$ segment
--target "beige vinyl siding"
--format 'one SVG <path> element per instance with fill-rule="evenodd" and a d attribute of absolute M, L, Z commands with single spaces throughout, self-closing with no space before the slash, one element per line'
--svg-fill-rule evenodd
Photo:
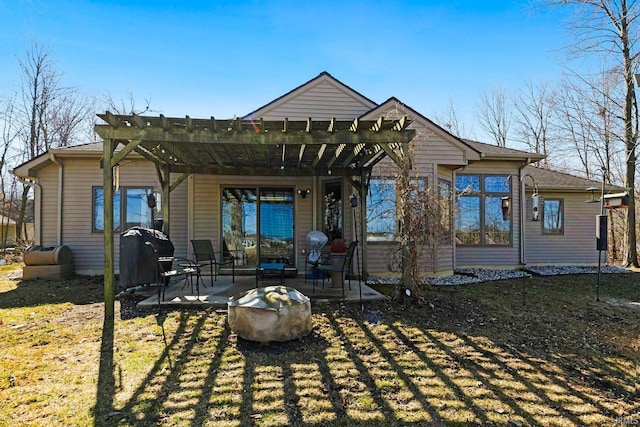
<path fill-rule="evenodd" d="M 208 239 L 212 241 L 216 250 L 218 250 L 220 239 L 218 232 L 220 225 L 220 197 L 217 177 L 212 175 L 206 175 L 196 174 L 192 176 L 193 178 L 193 222 L 192 226 L 193 232 L 191 239 Z"/>
<path fill-rule="evenodd" d="M 39 180 L 43 190 L 42 225 L 42 246 L 67 245 L 72 250 L 76 274 L 104 274 L 104 234 L 92 232 L 92 206 L 93 200 L 92 188 L 103 186 L 102 175 L 98 159 L 63 159 L 64 182 L 63 195 L 63 217 L 60 242 L 57 241 L 58 229 L 57 219 L 58 193 L 57 189 L 58 179 L 58 166 L 52 165 L 40 171 Z M 148 186 L 157 188 L 155 167 L 148 161 L 124 161 L 120 168 L 120 186 Z M 119 268 L 119 231 L 114 236 L 114 259 L 117 275 Z"/>
<path fill-rule="evenodd" d="M 585 203 L 586 198 L 585 193 L 552 193 L 542 191 L 538 194 L 543 198 L 554 199 L 562 199 L 564 207 L 564 235 L 554 235 L 542 234 L 542 214 L 539 221 L 531 221 L 529 217 L 525 221 L 525 241 L 526 245 L 525 262 L 529 265 L 598 265 L 598 253 L 596 249 L 595 232 L 596 217 L 600 212 L 600 203 Z M 527 194 L 528 198 L 532 194 Z"/>
<path fill-rule="evenodd" d="M 319 207 L 320 198 L 319 191 L 315 191 L 303 199 L 296 194 L 294 209 L 295 232 L 296 264 L 298 271 L 304 274 L 305 268 L 306 253 L 310 250 L 306 236 L 309 231 L 318 229 L 317 224 L 313 224 L 313 210 L 314 200 Z M 307 178 L 298 180 L 296 189 L 312 189 L 312 180 Z M 300 251 L 303 249 L 305 250 L 305 255 Z"/>
<path fill-rule="evenodd" d="M 437 163 L 441 165 L 458 166 L 465 166 L 469 158 L 477 159 L 478 154 L 453 136 L 448 134 L 418 114 L 412 114 L 412 110 L 395 101 L 391 100 L 381 105 L 361 118 L 368 120 L 376 120 L 381 116 L 386 118 L 399 117 L 400 115 L 407 114 L 408 119 L 412 121 L 408 128 L 416 130 L 416 136 L 414 139 L 414 163 L 419 164 L 423 162 Z"/>
<path fill-rule="evenodd" d="M 367 272 L 373 274 L 391 271 L 399 271 L 397 251 L 399 250 L 397 243 L 387 242 L 367 242 Z M 414 152 L 414 168 L 411 172 L 411 176 L 427 180 L 427 185 L 437 192 L 437 179 L 445 179 L 453 184 L 453 173 L 451 169 L 433 164 L 429 152 L 423 144 L 417 146 Z M 454 249 L 452 244 L 444 244 L 437 248 L 437 254 L 434 258 L 428 250 L 424 250 L 421 257 L 420 270 L 424 273 L 435 273 L 451 271 L 454 267 Z M 399 173 L 398 169 L 390 159 L 385 159 L 375 169 L 372 177 L 381 176 L 392 177 Z"/>
<path fill-rule="evenodd" d="M 263 118 L 267 120 L 282 120 L 286 118 L 293 120 L 305 120 L 310 117 L 317 120 L 328 120 L 334 117 L 338 120 L 352 120 L 374 107 L 364 100 L 347 91 L 328 80 L 323 79 L 298 93 L 293 93 L 276 103 L 254 113 L 254 119 Z"/>
<path fill-rule="evenodd" d="M 169 238 L 174 245 L 174 255 L 181 257 L 188 257 L 190 243 L 188 233 L 188 214 L 189 210 L 188 201 L 188 180 L 183 180 L 170 194 L 170 234 Z M 171 182 L 174 182 L 181 174 L 171 174 Z M 161 214 L 156 213 L 154 214 L 162 218 Z M 159 187 L 156 187 L 156 191 L 159 191 Z"/>
<path fill-rule="evenodd" d="M 398 245 L 392 242 L 367 242 L 367 256 L 366 265 L 368 274 L 377 274 L 394 271 L 395 272 L 399 271 L 397 251 Z"/>
<path fill-rule="evenodd" d="M 63 244 L 69 246 L 73 254 L 75 267 L 75 271 L 80 274 L 104 274 L 104 242 L 103 233 L 92 233 L 92 207 L 93 199 L 92 188 L 96 186 L 103 187 L 103 175 L 99 165 L 99 159 L 64 159 L 64 186 L 63 207 L 64 211 L 63 232 Z M 116 271 L 118 271 L 119 237 L 119 232 L 114 232 L 114 251 Z M 121 180 L 123 186 L 123 176 L 130 175 L 126 171 L 131 168 L 122 167 Z"/>
<path fill-rule="evenodd" d="M 457 171 L 457 174 L 506 175 L 512 175 L 511 180 L 512 186 L 511 190 L 512 204 L 511 216 L 512 228 L 512 245 L 508 246 L 492 245 L 456 245 L 456 268 L 480 267 L 515 268 L 520 267 L 520 185 L 518 164 L 514 162 L 484 161 L 469 166 Z"/>
<path fill-rule="evenodd" d="M 41 232 L 40 241 L 35 243 L 44 246 L 53 246 L 59 244 L 58 239 L 58 166 L 51 165 L 39 171 L 39 181 L 41 188 L 41 195 L 42 199 L 41 204 L 42 209 L 40 218 L 35 218 L 36 223 L 40 220 L 42 225 L 40 228 Z"/>
<path fill-rule="evenodd" d="M 374 275 L 389 272 L 400 272 L 400 259 L 399 255 L 400 249 L 399 244 L 394 242 L 367 242 L 367 272 Z M 419 262 L 419 266 L 420 274 L 427 275 L 453 271 L 453 248 L 451 244 L 438 246 L 436 257 L 432 256 L 428 248 L 423 248 Z"/>

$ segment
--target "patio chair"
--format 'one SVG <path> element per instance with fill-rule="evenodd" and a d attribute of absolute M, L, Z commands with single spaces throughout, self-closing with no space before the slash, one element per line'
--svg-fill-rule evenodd
<path fill-rule="evenodd" d="M 221 254 L 220 259 L 217 259 L 213 246 L 210 240 L 206 239 L 200 240 L 191 240 L 192 245 L 196 262 L 209 266 L 209 274 L 203 274 L 201 271 L 201 276 L 206 275 L 214 277 L 214 281 L 217 281 L 217 277 L 219 274 L 221 266 L 231 266 L 232 274 L 232 282 L 235 283 L 235 257 L 228 252 Z"/>
<path fill-rule="evenodd" d="M 156 248 L 153 243 L 148 241 L 144 243 L 147 252 L 151 256 L 156 267 L 156 279 L 158 291 L 158 304 L 165 299 L 165 291 L 172 277 L 183 277 L 185 284 L 189 284 L 193 288 L 193 276 L 196 275 L 196 281 L 197 295 L 199 299 L 198 271 L 198 267 L 196 263 L 186 258 L 176 257 L 160 257 Z M 173 264 L 174 260 L 178 262 L 178 266 L 174 268 Z"/>
<path fill-rule="evenodd" d="M 358 240 L 354 240 L 356 241 L 351 242 L 348 248 L 342 264 L 340 265 L 328 265 L 326 264 L 318 265 L 318 270 L 323 273 L 338 273 L 343 275 L 350 270 L 350 268 L 355 250 L 358 244 Z M 349 286 L 349 290 L 351 290 L 351 276 L 348 276 Z M 342 280 L 342 294 L 344 298 L 344 280 Z M 323 287 L 324 289 L 324 282 L 325 278 L 323 274 Z"/>
<path fill-rule="evenodd" d="M 305 258 L 305 273 L 304 280 L 306 283 L 308 279 L 312 280 L 313 285 L 312 290 L 315 294 L 315 287 L 319 278 L 325 277 L 325 274 L 319 271 L 318 267 L 322 265 L 329 265 L 330 257 L 330 253 L 327 251 L 323 251 L 317 254 L 310 251 Z M 324 283 L 323 286 L 324 289 Z"/>

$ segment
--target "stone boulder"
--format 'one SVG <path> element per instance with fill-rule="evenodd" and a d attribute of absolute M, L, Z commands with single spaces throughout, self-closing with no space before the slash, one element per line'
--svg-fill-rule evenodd
<path fill-rule="evenodd" d="M 250 341 L 265 342 L 275 341 L 282 342 L 297 339 L 309 334 L 312 329 L 311 306 L 309 298 L 295 289 L 284 286 L 271 286 L 252 289 L 229 298 L 228 305 L 228 321 L 232 331 L 242 338 Z"/>

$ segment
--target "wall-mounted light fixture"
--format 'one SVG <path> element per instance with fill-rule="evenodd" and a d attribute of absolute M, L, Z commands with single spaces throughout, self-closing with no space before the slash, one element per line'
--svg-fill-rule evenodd
<path fill-rule="evenodd" d="M 309 189 L 298 189 L 297 192 L 300 196 L 300 197 L 304 199 L 305 198 L 311 193 L 311 190 Z"/>

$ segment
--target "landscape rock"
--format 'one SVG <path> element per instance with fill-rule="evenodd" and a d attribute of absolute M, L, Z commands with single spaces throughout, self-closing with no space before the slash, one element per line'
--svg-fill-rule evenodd
<path fill-rule="evenodd" d="M 232 330 L 240 337 L 248 341 L 266 342 L 275 341 L 282 342 L 297 339 L 308 335 L 312 329 L 311 306 L 309 298 L 295 289 L 284 286 L 271 286 L 262 288 L 256 288 L 228 298 L 228 322 Z"/>

